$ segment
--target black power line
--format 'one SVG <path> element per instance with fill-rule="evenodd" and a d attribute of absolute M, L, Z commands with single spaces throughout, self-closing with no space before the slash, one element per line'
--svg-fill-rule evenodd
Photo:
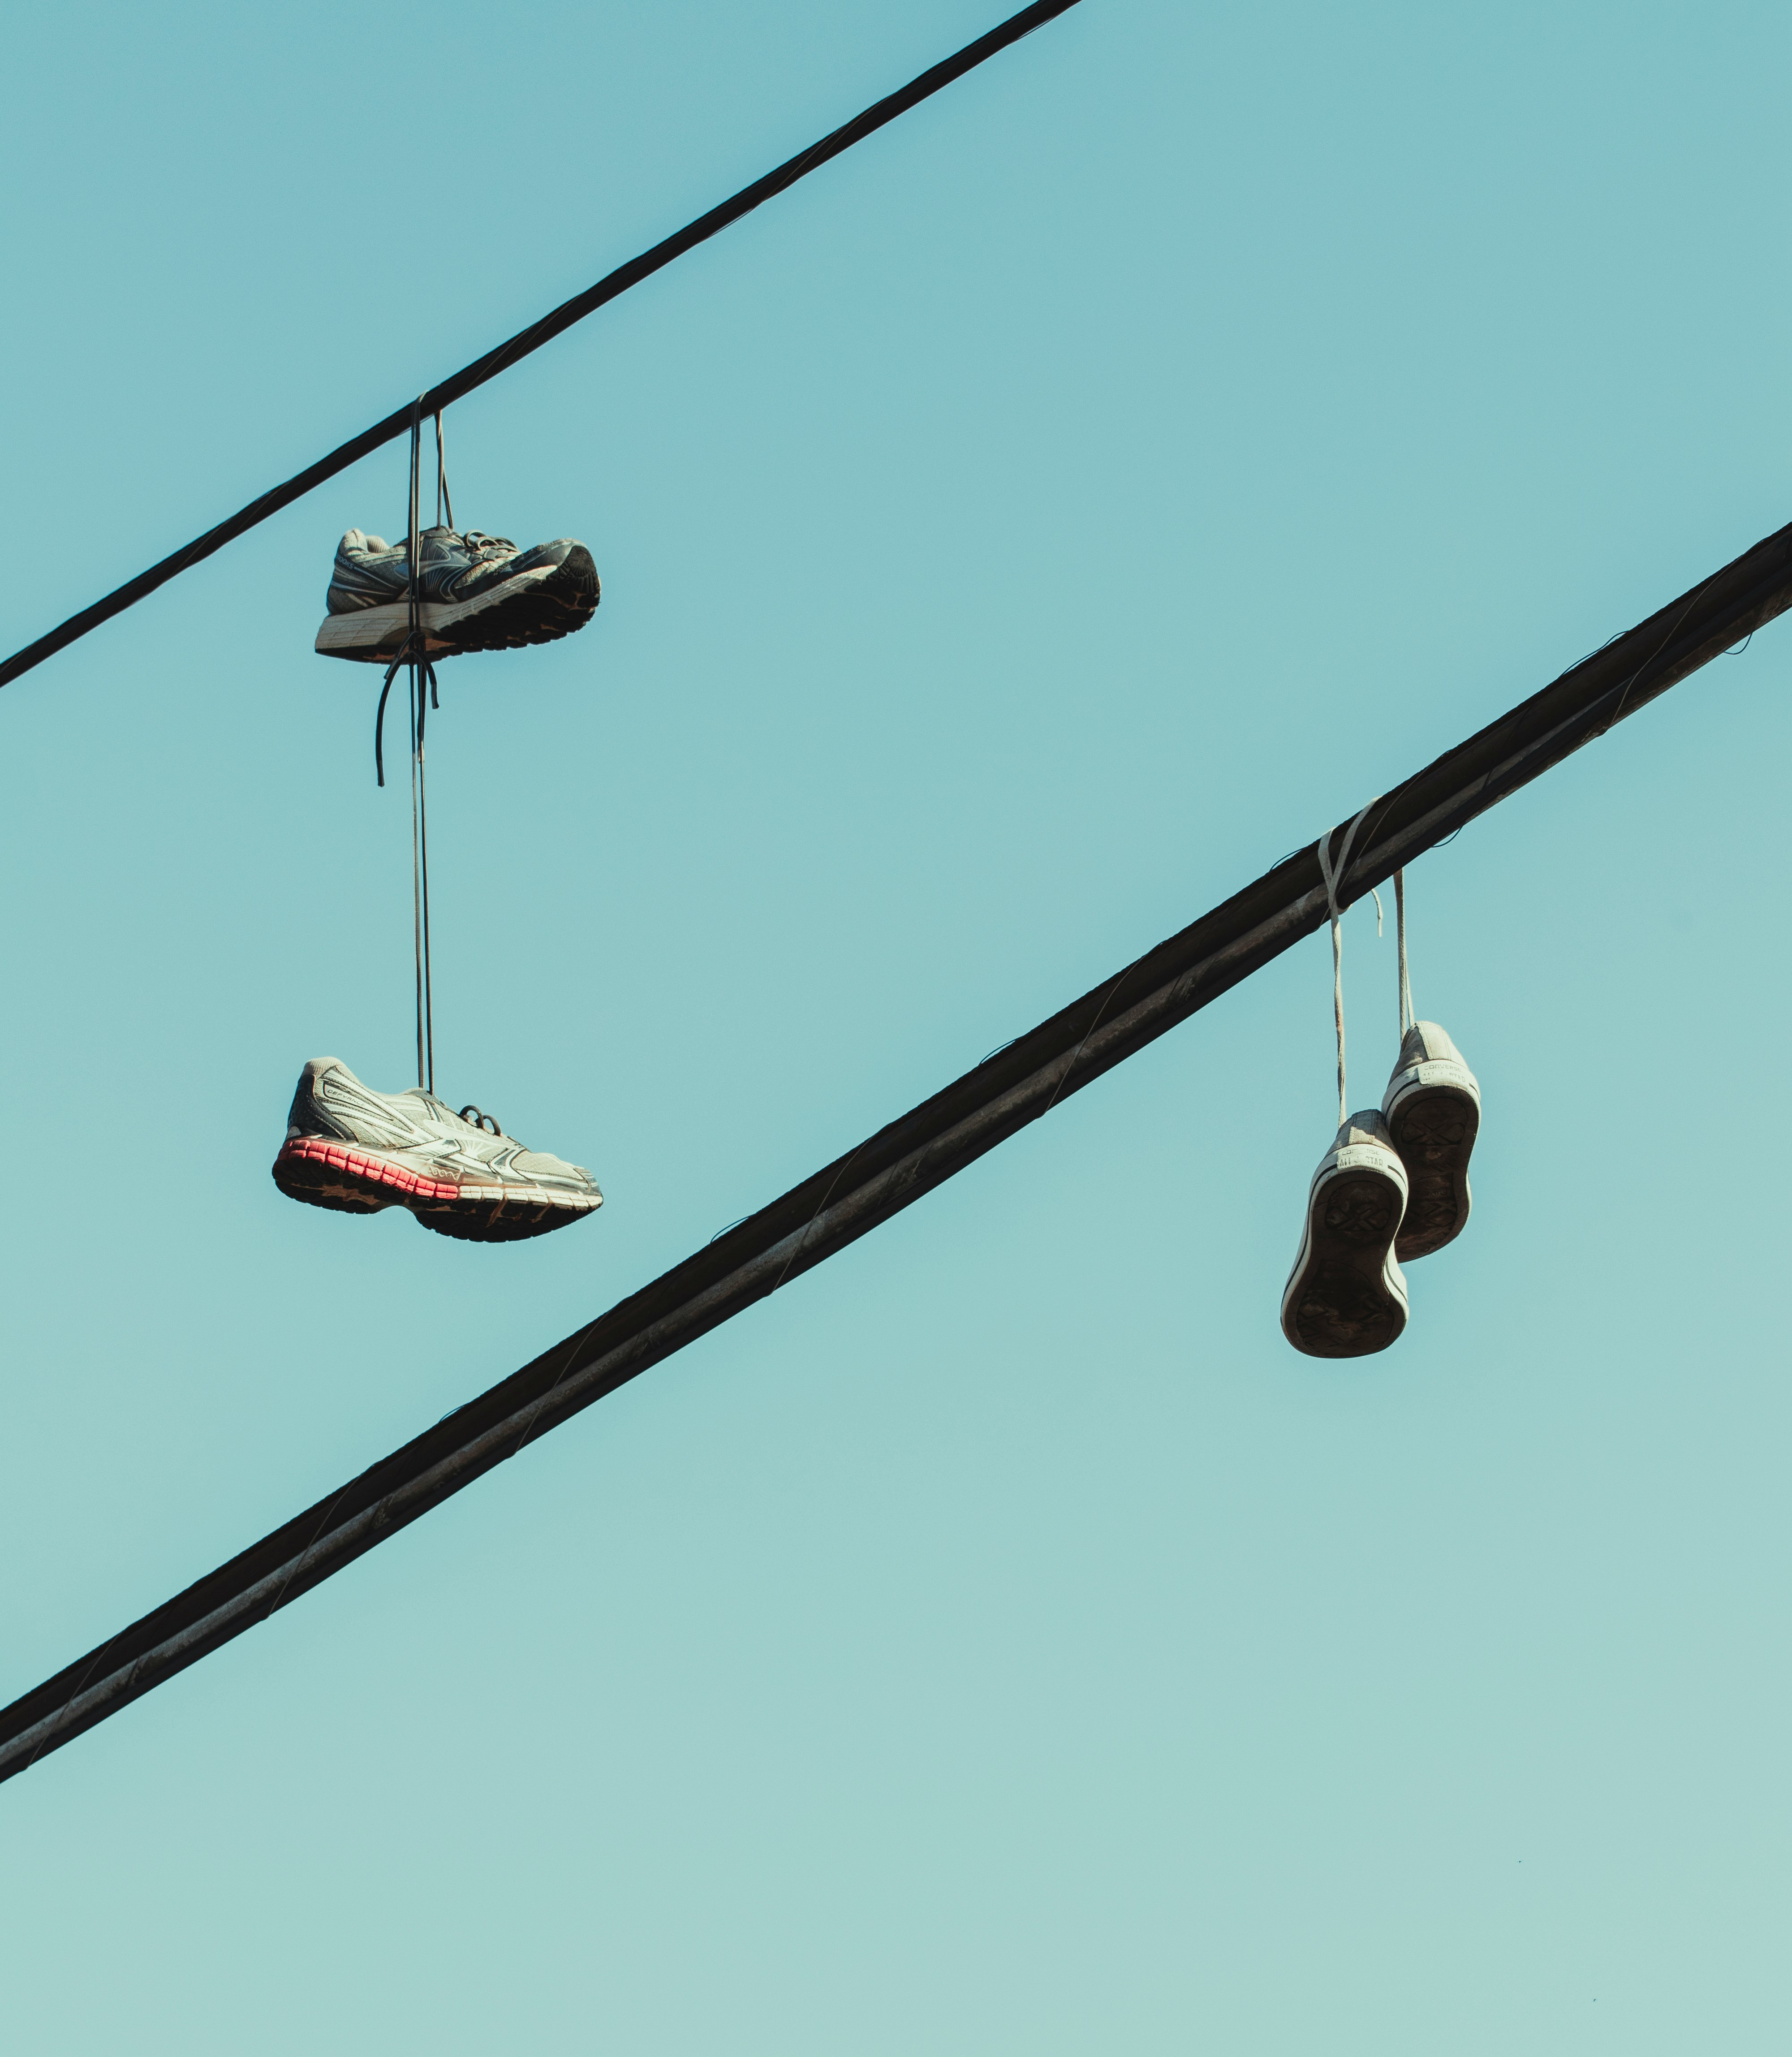
<path fill-rule="evenodd" d="M 422 395 L 421 409 L 426 417 L 469 394 L 595 311 L 991 57 L 1078 4 L 1078 0 L 1038 0 L 677 232 Z M 409 431 L 418 402 L 408 400 L 392 414 L 0 664 L 0 686 L 5 686 L 378 448 Z"/>
<path fill-rule="evenodd" d="M 841 1249 L 1218 997 L 1322 924 L 1328 906 L 1314 850 L 1301 851 L 860 1145 L 96 1650 L 0 1711 L 0 1779 L 10 1777 L 271 1614 L 553 1428 Z M 1369 814 L 1340 892 L 1352 899 L 1792 605 L 1792 525 L 1769 538 L 1386 795 Z"/>

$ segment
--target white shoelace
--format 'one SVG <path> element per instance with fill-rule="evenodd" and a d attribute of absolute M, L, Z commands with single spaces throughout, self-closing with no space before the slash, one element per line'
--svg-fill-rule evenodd
<path fill-rule="evenodd" d="M 1403 868 L 1397 869 L 1394 875 L 1397 913 L 1400 1032 L 1402 1048 L 1407 1034 L 1416 1024 L 1409 977 Z"/>
<path fill-rule="evenodd" d="M 1355 840 L 1366 816 L 1382 796 L 1377 795 L 1358 813 L 1346 830 L 1338 860 L 1334 868 L 1330 858 L 1330 846 L 1335 830 L 1328 831 L 1315 847 L 1328 901 L 1334 975 L 1334 1012 L 1338 1056 L 1338 1120 L 1341 1128 L 1348 1118 L 1346 1090 L 1346 1036 L 1342 984 L 1342 907 L 1338 892 L 1347 873 Z"/>

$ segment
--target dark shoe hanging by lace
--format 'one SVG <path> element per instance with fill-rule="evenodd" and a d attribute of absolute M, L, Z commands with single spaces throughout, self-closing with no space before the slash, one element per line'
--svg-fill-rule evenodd
<path fill-rule="evenodd" d="M 1437 1023 L 1415 1020 L 1411 997 L 1404 872 L 1397 869 L 1394 876 L 1397 918 L 1401 1048 L 1383 1099 L 1381 1110 L 1407 1175 L 1410 1195 L 1398 1246 L 1398 1257 L 1405 1262 L 1434 1253 L 1457 1239 L 1469 1221 L 1472 1204 L 1468 1171 L 1482 1116 L 1479 1084 L 1453 1040 Z"/>
<path fill-rule="evenodd" d="M 506 539 L 441 526 L 421 530 L 418 537 L 422 625 L 429 658 L 525 646 L 557 640 L 585 626 L 600 604 L 601 585 L 593 560 L 582 543 L 565 537 L 522 551 Z M 327 596 L 328 612 L 314 645 L 319 654 L 363 662 L 391 663 L 410 632 L 409 537 L 390 546 L 379 537 L 351 529 L 339 544 Z"/>
<path fill-rule="evenodd" d="M 1408 1290 L 1394 1252 L 1408 1202 L 1405 1171 L 1378 1111 L 1354 1113 L 1344 1122 L 1312 1179 L 1302 1239 L 1283 1297 L 1280 1325 L 1287 1340 L 1304 1354 L 1335 1359 L 1370 1354 L 1388 1348 L 1402 1334 L 1409 1316 Z"/>
<path fill-rule="evenodd" d="M 1328 902 L 1333 961 L 1339 1127 L 1312 1178 L 1301 1241 L 1283 1295 L 1280 1318 L 1283 1334 L 1293 1347 L 1307 1355 L 1335 1359 L 1369 1355 L 1390 1347 L 1403 1334 L 1409 1314 L 1407 1290 L 1395 1253 L 1409 1197 L 1405 1171 L 1379 1110 L 1346 1114 L 1346 1052 L 1342 968 L 1342 918 L 1351 853 L 1374 801 L 1348 824 L 1335 864 L 1331 855 L 1333 831 L 1315 849 Z"/>
<path fill-rule="evenodd" d="M 286 1139 L 272 1168 L 274 1182 L 287 1197 L 331 1211 L 369 1214 L 396 1204 L 406 1208 L 428 1229 L 459 1239 L 494 1243 L 530 1239 L 589 1217 L 602 1204 L 603 1195 L 588 1171 L 505 1136 L 497 1123 L 470 1105 L 458 1113 L 420 1086 L 391 1096 L 372 1092 L 337 1059 L 308 1062 L 301 1075 L 289 1114 Z"/>
<path fill-rule="evenodd" d="M 1382 1110 L 1393 1143 L 1407 1174 L 1410 1197 L 1398 1247 L 1398 1258 L 1407 1263 L 1441 1249 L 1460 1235 L 1470 1217 L 1471 1199 L 1468 1170 L 1480 1125 L 1481 1097 L 1478 1083 L 1448 1034 L 1436 1023 L 1417 1021 L 1407 1030 L 1384 1097 Z"/>

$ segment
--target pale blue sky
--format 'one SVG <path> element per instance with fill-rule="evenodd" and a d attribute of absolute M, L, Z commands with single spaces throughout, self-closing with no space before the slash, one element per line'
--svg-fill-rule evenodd
<path fill-rule="evenodd" d="M 572 643 L 446 667 L 431 723 L 440 1081 L 511 1131 L 593 1166 L 610 1196 L 590 1226 L 529 1246 L 470 1248 L 397 1215 L 354 1222 L 280 1199 L 268 1177 L 294 1077 L 328 1052 L 388 1090 L 410 1077 L 408 823 L 402 787 L 379 793 L 370 763 L 374 676 L 311 652 L 337 535 L 351 523 L 396 536 L 404 469 L 396 449 L 367 462 L 0 696 L 5 1179 L 0 1699 L 39 1680 L 1247 881 L 1790 517 L 1783 9 L 1710 4 L 1205 8 L 1092 0 L 452 412 L 456 510 L 504 534 L 589 542 L 605 579 L 593 626 Z M 628 2052 L 628 2057 L 1732 2057 L 1783 2051 L 1792 1911 L 1790 1400 L 1780 1323 L 1791 1135 L 1777 1043 L 1792 1001 L 1783 935 L 1792 627 L 1759 636 L 1427 858 L 1409 881 L 1420 1011 L 1445 1021 L 1484 1085 L 1476 1216 L 1463 1242 L 1415 1267 L 1405 1340 L 1358 1365 L 1308 1361 L 1275 1325 L 1307 1176 L 1330 1133 L 1330 962 L 1320 937 L 811 1277 L 582 1417 L 364 1561 L 0 1792 L 0 2014 L 8 2053 Z M 980 31 L 973 0 L 594 6 L 69 6 L 9 25 L 0 647 L 11 649 Z M 1356 1100 L 1372 1100 L 1394 1044 L 1392 941 L 1353 913 L 1346 945 Z"/>

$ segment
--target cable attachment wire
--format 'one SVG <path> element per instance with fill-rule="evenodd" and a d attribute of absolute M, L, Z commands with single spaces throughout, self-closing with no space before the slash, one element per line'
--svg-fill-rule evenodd
<path fill-rule="evenodd" d="M 1366 817 L 1382 796 L 1374 795 L 1346 828 L 1338 863 L 1334 866 L 1329 851 L 1336 829 L 1328 831 L 1315 847 L 1328 902 L 1334 978 L 1334 1010 L 1338 1059 L 1338 1122 L 1341 1128 L 1347 1120 L 1346 1037 L 1342 982 L 1342 947 L 1341 921 L 1344 907 L 1338 894 L 1347 874 L 1355 842 Z"/>

